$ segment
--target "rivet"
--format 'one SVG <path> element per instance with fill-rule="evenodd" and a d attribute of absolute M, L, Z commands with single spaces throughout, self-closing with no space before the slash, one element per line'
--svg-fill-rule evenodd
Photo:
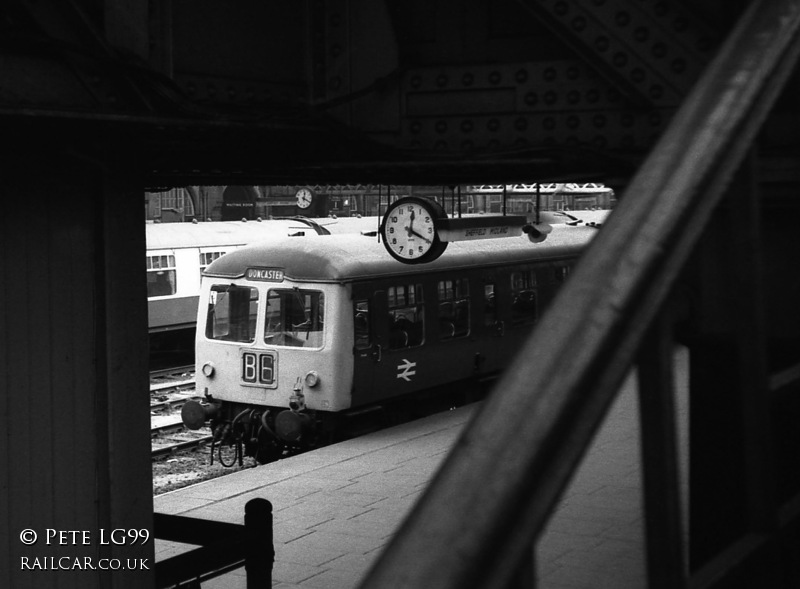
<path fill-rule="evenodd" d="M 447 122 L 443 120 L 438 120 L 435 125 L 435 129 L 437 133 L 442 134 L 446 132 L 448 127 Z"/>
<path fill-rule="evenodd" d="M 462 84 L 465 86 L 470 86 L 473 84 L 474 80 L 474 76 L 471 72 L 467 72 L 463 74 L 462 79 Z"/>

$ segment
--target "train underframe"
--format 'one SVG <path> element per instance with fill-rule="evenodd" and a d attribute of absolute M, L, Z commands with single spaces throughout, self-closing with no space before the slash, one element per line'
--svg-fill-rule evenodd
<path fill-rule="evenodd" d="M 190 401 L 183 406 L 182 417 L 185 425 L 191 429 L 198 429 L 207 423 L 212 431 L 211 462 L 217 460 L 224 466 L 242 465 L 245 457 L 252 457 L 256 462 L 264 464 L 305 451 L 323 446 L 458 406 L 481 399 L 486 392 L 489 379 L 464 381 L 433 389 L 426 390 L 341 412 L 328 412 L 309 409 L 301 402 L 293 401 L 290 407 L 271 407 L 219 401 L 209 397 L 204 402 Z"/>

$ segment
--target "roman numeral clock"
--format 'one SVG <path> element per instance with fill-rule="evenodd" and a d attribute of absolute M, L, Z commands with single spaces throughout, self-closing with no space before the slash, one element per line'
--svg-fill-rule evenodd
<path fill-rule="evenodd" d="M 518 236 L 525 232 L 532 242 L 542 241 L 550 230 L 542 224 L 536 225 L 530 224 L 525 216 L 478 215 L 466 218 L 448 218 L 446 211 L 441 205 L 432 199 L 412 196 L 400 198 L 389 206 L 380 224 L 380 234 L 386 249 L 390 255 L 402 263 L 417 264 L 431 262 L 443 254 L 449 242 L 482 239 Z"/>

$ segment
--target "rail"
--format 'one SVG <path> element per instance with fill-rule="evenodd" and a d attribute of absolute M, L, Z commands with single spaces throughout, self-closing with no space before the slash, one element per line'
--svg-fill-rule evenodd
<path fill-rule="evenodd" d="M 508 587 L 523 578 L 533 585 L 533 546 L 603 419 L 625 374 L 636 361 L 639 365 L 642 406 L 642 441 L 650 587 L 685 587 L 689 585 L 677 481 L 670 391 L 669 340 L 662 312 L 669 293 L 731 179 L 748 152 L 756 134 L 797 61 L 800 3 L 796 0 L 764 1 L 752 4 L 678 112 L 570 278 L 516 360 L 462 434 L 421 499 L 360 585 L 361 589 L 416 588 Z M 708 584 L 731 568 L 725 553 L 692 581 L 693 586 Z M 741 542 L 730 550 L 735 559 L 744 559 L 755 543 Z"/>

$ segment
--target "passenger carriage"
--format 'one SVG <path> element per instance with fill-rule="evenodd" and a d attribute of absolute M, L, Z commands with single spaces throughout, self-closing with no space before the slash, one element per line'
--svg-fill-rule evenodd
<path fill-rule="evenodd" d="M 246 454 L 265 459 L 288 447 L 303 447 L 317 443 L 322 432 L 330 431 L 335 416 L 381 406 L 394 399 L 449 384 L 490 377 L 505 368 L 597 229 L 586 227 L 556 226 L 545 242 L 533 244 L 525 237 L 451 243 L 442 257 L 426 265 L 407 266 L 390 257 L 376 238 L 359 235 L 322 236 L 313 240 L 272 240 L 242 248 L 215 260 L 204 272 L 198 315 L 196 347 L 196 389 L 207 396 L 207 403 L 188 402 L 183 411 L 185 425 L 196 430 L 210 417 L 217 441 L 241 443 Z"/>

